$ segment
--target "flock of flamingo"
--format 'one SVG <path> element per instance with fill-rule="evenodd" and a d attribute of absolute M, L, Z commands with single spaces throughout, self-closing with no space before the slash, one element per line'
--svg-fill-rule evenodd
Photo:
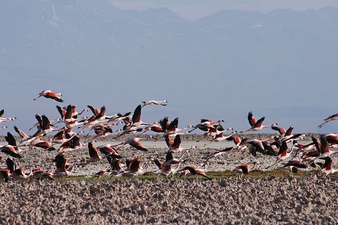
<path fill-rule="evenodd" d="M 166 117 L 156 122 L 142 122 L 141 113 L 143 107 L 150 105 L 166 106 L 168 102 L 164 100 L 150 100 L 144 101 L 135 108 L 134 112 L 118 113 L 110 116 L 106 115 L 106 107 L 103 106 L 99 109 L 89 105 L 87 109 L 78 112 L 75 105 L 55 106 L 60 114 L 60 119 L 51 120 L 45 115 L 34 115 L 38 122 L 30 129 L 37 129 L 33 135 L 29 135 L 14 125 L 14 129 L 17 134 L 17 139 L 9 130 L 5 138 L 7 144 L 0 147 L 1 152 L 0 161 L 6 156 L 6 167 L 0 169 L 0 175 L 6 183 L 10 180 L 33 178 L 41 179 L 46 178 L 54 180 L 56 176 L 66 176 L 72 174 L 76 165 L 69 163 L 66 158 L 66 152 L 88 147 L 89 156 L 88 163 L 92 163 L 102 160 L 108 160 L 108 169 L 97 172 L 94 176 L 100 176 L 107 174 L 114 176 L 136 176 L 141 175 L 148 171 L 149 164 L 154 163 L 157 169 L 155 173 L 167 176 L 178 173 L 183 174 L 189 173 L 210 179 L 204 170 L 200 169 L 195 165 L 184 165 L 186 152 L 196 150 L 181 147 L 181 136 L 199 130 L 203 132 L 203 138 L 208 138 L 212 142 L 229 141 L 234 143 L 234 145 L 212 153 L 206 159 L 206 163 L 212 158 L 231 151 L 246 150 L 255 157 L 259 154 L 275 157 L 276 162 L 265 169 L 268 169 L 281 162 L 285 168 L 290 168 L 293 173 L 299 169 L 314 168 L 325 174 L 336 173 L 336 169 L 332 168 L 332 155 L 338 152 L 338 134 L 332 133 L 320 135 L 319 140 L 313 136 L 311 141 L 305 145 L 299 142 L 305 134 L 292 134 L 293 127 L 286 129 L 279 127 L 277 123 L 269 125 L 263 125 L 265 116 L 257 120 L 251 111 L 248 115 L 249 129 L 239 132 L 231 128 L 224 128 L 222 124 L 223 120 L 213 121 L 209 119 L 203 119 L 197 124 L 179 128 L 177 118 L 171 121 Z M 149 131 L 162 134 L 168 148 L 163 162 L 155 158 L 152 162 L 142 163 L 141 157 L 135 157 L 131 159 L 123 159 L 116 148 L 126 145 L 130 145 L 138 151 L 149 151 L 142 143 L 142 135 Z M 14 161 L 18 158 L 24 158 L 24 154 L 33 148 L 41 148 L 51 152 L 57 152 L 50 170 L 39 168 L 17 167 Z M 253 138 L 249 139 L 244 133 L 260 131 L 266 128 L 270 128 L 277 132 L 272 137 L 264 139 Z M 122 142 L 114 145 L 110 144 L 95 147 L 95 140 L 111 135 L 114 138 L 126 138 Z M 48 90 L 43 90 L 34 101 L 41 97 L 54 100 L 60 103 L 64 102 L 61 94 Z M 234 171 L 246 174 L 255 169 L 255 165 L 243 164 L 235 167 Z M 15 121 L 15 117 L 3 117 L 5 110 L 0 110 L 0 123 Z M 324 119 L 320 127 L 331 121 L 338 119 L 338 113 Z M 86 129 L 90 132 L 85 136 L 90 139 L 86 144 L 80 143 Z M 88 117 L 80 114 L 92 111 L 92 116 Z M 55 126 L 62 123 L 63 127 Z M 119 126 L 123 128 L 112 130 Z M 7 125 L 0 128 L 7 129 Z M 179 158 L 176 153 L 180 153 Z"/>

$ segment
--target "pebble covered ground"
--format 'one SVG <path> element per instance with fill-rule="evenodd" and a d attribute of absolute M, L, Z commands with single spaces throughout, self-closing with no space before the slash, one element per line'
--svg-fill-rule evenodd
<path fill-rule="evenodd" d="M 45 180 L 39 181 L 2 183 L 0 194 L 0 224 L 336 224 L 338 220 L 337 211 L 338 204 L 337 187 L 337 178 L 324 177 L 319 174 L 304 178 L 289 177 L 284 179 L 273 177 L 261 179 L 254 179 L 247 177 L 206 180 L 197 178 L 187 179 L 161 177 L 153 179 L 117 179 L 99 182 L 69 181 L 61 182 Z"/>
<path fill-rule="evenodd" d="M 190 176 L 185 179 L 178 177 L 167 177 L 161 176 L 151 179 L 142 179 L 137 177 L 94 181 L 88 182 L 84 180 L 38 180 L 1 182 L 0 199 L 0 224 L 58 224 L 62 223 L 81 224 L 335 224 L 338 220 L 337 212 L 338 204 L 338 178 L 334 176 L 326 176 L 320 173 L 314 173 L 309 176 L 301 177 L 295 177 L 291 175 L 285 178 L 270 176 L 262 178 L 255 178 L 248 176 L 232 176 L 227 178 L 213 179 L 209 180 L 204 178 Z M 181 166 L 194 164 L 207 171 L 231 171 L 239 164 L 257 162 L 257 168 L 261 170 L 274 163 L 276 159 L 272 157 L 262 156 L 253 157 L 247 150 L 231 151 L 206 161 L 206 157 L 211 153 L 222 149 L 231 143 L 212 143 L 207 145 L 203 142 L 185 140 L 181 145 L 188 148 L 192 145 L 197 145 L 197 149 L 189 149 Z M 80 149 L 66 153 L 67 162 L 77 165 L 73 176 L 92 176 L 100 170 L 107 169 L 109 165 L 106 160 L 88 164 L 88 148 L 85 146 Z M 164 161 L 167 148 L 163 148 L 163 142 L 151 142 L 145 141 L 144 145 L 149 148 L 149 152 L 142 152 L 126 146 L 118 151 L 125 159 L 137 156 L 141 158 L 143 163 L 149 163 L 148 171 L 156 171 L 156 165 L 151 163 L 154 158 Z M 57 152 L 38 149 L 33 149 L 24 153 L 22 159 L 15 159 L 16 166 L 25 166 L 32 169 L 38 167 L 49 169 Z M 96 146 L 104 143 L 93 142 Z M 279 168 L 282 164 L 278 164 L 273 168 Z"/>

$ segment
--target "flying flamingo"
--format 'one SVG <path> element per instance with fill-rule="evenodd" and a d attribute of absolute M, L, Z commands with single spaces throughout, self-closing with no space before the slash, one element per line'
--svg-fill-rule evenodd
<path fill-rule="evenodd" d="M 9 169 L 7 168 L 3 169 L 2 170 L 1 168 L 0 173 L 4 179 L 5 182 L 8 182 L 11 175 L 11 173 Z"/>
<path fill-rule="evenodd" d="M 297 160 L 290 160 L 290 161 L 286 163 L 283 167 L 286 168 L 288 168 L 292 171 L 290 172 L 297 173 L 298 169 L 298 168 L 302 168 L 303 169 L 308 168 L 306 167 L 308 166 L 301 161 Z"/>
<path fill-rule="evenodd" d="M 263 154 L 264 156 L 266 153 L 266 152 L 265 148 L 263 144 L 263 141 L 255 138 L 250 140 L 249 141 L 248 139 L 247 144 L 249 144 L 248 148 L 250 153 L 255 157 L 257 156 L 257 151 Z"/>
<path fill-rule="evenodd" d="M 68 163 L 63 153 L 60 153 L 54 158 L 53 163 L 54 161 L 56 165 L 56 169 L 53 174 L 55 176 L 67 176 L 73 172 L 74 167 Z"/>
<path fill-rule="evenodd" d="M 58 151 L 61 152 L 65 151 L 66 150 L 74 150 L 79 148 L 83 146 L 80 143 L 80 137 L 77 135 L 73 135 L 71 138 L 62 143 L 59 147 Z"/>
<path fill-rule="evenodd" d="M 326 118 L 325 118 L 323 123 L 318 126 L 320 129 L 322 127 L 327 123 L 338 119 L 338 113 L 337 113 L 335 114 L 334 114 L 330 116 L 329 116 Z"/>
<path fill-rule="evenodd" d="M 223 132 L 222 132 L 214 136 L 209 142 L 204 144 L 203 147 L 205 147 L 205 146 L 214 142 L 219 142 L 227 140 L 233 135 L 237 134 L 237 131 L 234 131 L 229 134 L 225 135 L 224 134 Z"/>
<path fill-rule="evenodd" d="M 246 144 L 249 139 L 248 137 L 241 138 L 239 135 L 234 135 L 230 136 L 227 140 L 229 141 L 233 141 L 236 146 L 233 148 L 236 149 L 241 150 L 247 148 L 247 145 Z"/>
<path fill-rule="evenodd" d="M 178 117 L 176 117 L 173 121 L 169 122 L 168 119 L 168 117 L 166 117 L 158 122 L 160 123 L 160 124 L 162 128 L 165 133 L 164 136 L 171 135 L 169 136 L 174 136 L 180 134 L 185 134 L 188 132 L 182 133 L 178 133 L 192 127 L 191 126 L 191 125 L 186 126 L 188 127 L 182 128 L 178 128 Z"/>
<path fill-rule="evenodd" d="M 35 147 L 42 148 L 46 150 L 51 151 L 56 150 L 49 141 L 41 140 L 37 142 L 32 142 L 30 145 L 30 147 Z"/>
<path fill-rule="evenodd" d="M 254 171 L 257 164 L 258 163 L 254 163 L 252 167 L 250 167 L 250 165 L 246 163 L 244 164 L 243 164 L 239 166 L 238 165 L 235 169 L 236 172 L 239 172 L 245 175 L 246 175 L 251 172 Z"/>
<path fill-rule="evenodd" d="M 217 151 L 208 155 L 207 159 L 206 157 L 207 161 L 208 162 L 211 158 L 216 157 L 227 152 L 231 151 L 231 150 L 235 148 L 231 147 L 228 147 L 226 148 L 225 148 L 219 151 Z"/>
<path fill-rule="evenodd" d="M 325 160 L 325 161 L 322 167 L 321 172 L 325 173 L 326 175 L 331 174 L 332 174 L 338 171 L 338 169 L 333 169 L 332 167 L 332 163 L 333 161 L 331 157 L 328 156 L 324 157 L 323 157 L 319 159 Z"/>
<path fill-rule="evenodd" d="M 165 161 L 161 163 L 159 160 L 155 159 L 153 160 L 154 162 L 157 166 L 159 170 L 157 173 L 162 175 L 166 175 L 167 176 L 171 174 L 175 174 L 177 171 L 179 167 L 181 162 L 182 162 L 182 157 L 183 159 L 184 154 L 179 158 L 174 158 L 171 152 L 168 152 L 166 155 L 166 157 Z M 173 169 L 172 166 L 173 164 L 177 164 L 177 165 L 176 169 Z"/>
<path fill-rule="evenodd" d="M 49 98 L 55 100 L 59 102 L 63 102 L 65 100 L 61 99 L 62 94 L 61 93 L 57 93 L 50 90 L 45 90 L 41 92 L 40 92 L 38 97 L 32 100 L 36 101 L 34 100 L 36 100 L 42 96 L 46 98 Z"/>
<path fill-rule="evenodd" d="M 143 107 L 147 105 L 159 105 L 166 106 L 168 102 L 167 100 L 150 100 L 146 101 L 142 101 L 143 105 L 141 106 Z"/>
<path fill-rule="evenodd" d="M 153 125 L 150 123 L 148 123 L 141 121 L 141 111 L 142 107 L 143 106 L 139 105 L 135 108 L 131 121 L 125 120 L 123 121 L 127 124 L 123 127 L 123 130 L 128 130 L 133 128 L 137 129 L 138 128 L 142 128 L 144 126 Z"/>
<path fill-rule="evenodd" d="M 14 179 L 18 179 L 16 180 L 21 179 L 19 180 L 24 179 L 25 179 L 29 178 L 32 174 L 32 171 L 28 172 L 29 173 L 25 172 L 27 170 L 26 167 L 21 167 L 13 171 L 11 177 Z"/>
<path fill-rule="evenodd" d="M 129 177 L 134 176 L 143 175 L 148 167 L 147 165 L 143 167 L 141 165 L 142 160 L 138 157 L 136 157 L 130 161 L 126 161 L 127 165 L 127 170 L 126 170 L 122 173 L 118 174 L 118 175 L 127 176 Z"/>
<path fill-rule="evenodd" d="M 242 133 L 252 131 L 259 131 L 265 128 L 273 127 L 279 124 L 275 123 L 270 125 L 264 125 L 262 124 L 265 119 L 265 117 L 263 117 L 258 120 L 256 120 L 251 111 L 250 113 L 249 111 L 248 115 L 248 119 L 249 123 L 251 126 L 252 127 L 247 130 L 243 131 L 240 132 Z"/>
<path fill-rule="evenodd" d="M 213 120 L 207 119 L 201 119 L 200 123 L 194 126 L 191 126 L 194 128 L 187 133 L 190 133 L 195 130 L 197 129 L 201 130 L 205 132 L 207 132 L 212 129 L 215 129 L 215 125 L 214 127 L 215 124 L 217 128 L 217 125 L 220 125 L 221 122 L 224 122 L 224 120 L 219 120 L 215 122 Z"/>
<path fill-rule="evenodd" d="M 115 158 L 122 158 L 114 147 L 110 144 L 106 144 L 106 145 L 99 146 L 98 149 L 101 153 L 108 157 L 109 156 L 113 156 Z"/>
<path fill-rule="evenodd" d="M 18 148 L 16 142 L 16 140 L 13 135 L 9 132 L 7 132 L 7 136 L 5 136 L 5 138 L 8 143 L 9 144 L 0 147 L 1 152 L 2 152 L 16 158 L 22 158 L 22 156 L 18 153 L 22 151 L 22 149 Z"/>
<path fill-rule="evenodd" d="M 51 132 L 55 131 L 59 131 L 63 128 L 59 129 L 55 129 L 51 127 L 54 125 L 50 122 L 49 118 L 45 115 L 40 116 L 36 114 L 35 116 L 38 121 L 38 131 L 31 137 L 28 139 L 35 139 L 46 135 Z"/>
<path fill-rule="evenodd" d="M 110 167 L 109 171 L 111 175 L 117 175 L 123 173 L 126 169 L 121 166 L 121 162 L 120 158 L 116 158 L 112 155 L 109 155 L 107 158 L 108 163 L 109 161 Z"/>
<path fill-rule="evenodd" d="M 56 107 L 61 117 L 61 120 L 65 122 L 72 122 L 72 121 L 77 119 L 78 116 L 83 114 L 83 112 L 88 112 L 88 109 L 84 109 L 80 112 L 77 112 L 76 109 L 76 105 L 69 105 L 66 107 L 60 107 L 58 104 Z"/>
<path fill-rule="evenodd" d="M 21 130 L 16 126 L 14 126 L 14 129 L 21 138 L 21 140 L 19 144 L 20 145 L 24 145 L 28 146 L 33 140 L 34 139 L 29 140 L 31 137 L 25 133 L 25 132 Z"/>
<path fill-rule="evenodd" d="M 129 120 L 129 115 L 130 117 L 131 112 L 128 112 L 124 114 L 118 113 L 111 116 L 106 116 L 107 122 L 107 123 L 119 121 L 124 120 Z"/>
<path fill-rule="evenodd" d="M 189 172 L 193 175 L 197 175 L 202 176 L 210 180 L 212 179 L 206 175 L 205 171 L 201 170 L 202 169 L 197 169 L 195 165 L 189 165 L 191 166 L 186 166 L 181 169 L 180 168 L 177 172 L 187 171 Z"/>
<path fill-rule="evenodd" d="M 40 180 L 45 179 L 54 180 L 54 175 L 51 173 L 44 170 L 40 168 L 37 168 L 32 170 L 32 177 L 37 179 Z"/>
<path fill-rule="evenodd" d="M 98 149 L 94 146 L 92 142 L 88 142 L 88 146 L 89 154 L 90 157 L 89 162 L 96 162 L 101 160 L 102 159 L 100 155 L 98 153 Z"/>
<path fill-rule="evenodd" d="M 0 112 L 0 123 L 5 122 L 12 121 L 16 119 L 16 117 L 12 117 L 6 118 L 2 117 L 4 113 L 4 109 L 3 108 Z M 8 127 L 5 127 L 2 129 L 6 128 Z"/>
<path fill-rule="evenodd" d="M 106 120 L 106 116 L 105 115 L 106 111 L 106 107 L 104 106 L 103 105 L 100 109 L 100 111 L 97 111 L 97 109 L 94 109 L 92 110 L 94 114 L 93 116 L 83 122 L 82 130 L 87 129 L 85 128 L 90 128 L 96 125 L 101 122 Z"/>
<path fill-rule="evenodd" d="M 287 141 L 284 140 L 281 145 L 277 154 L 277 158 L 275 163 L 272 165 L 267 167 L 266 169 L 275 165 L 279 162 L 284 160 L 290 157 L 293 152 L 294 148 L 294 143 L 290 151 L 288 151 L 288 148 Z"/>
<path fill-rule="evenodd" d="M 144 151 L 148 151 L 148 149 L 144 147 L 142 143 L 140 142 L 141 138 L 135 137 L 134 138 L 130 138 L 126 140 L 127 141 L 121 143 L 122 146 L 128 144 L 133 147 L 139 150 Z"/>
<path fill-rule="evenodd" d="M 181 152 L 185 150 L 191 149 L 195 149 L 196 147 L 197 146 L 193 146 L 189 148 L 184 148 L 180 146 L 181 144 L 181 139 L 180 135 L 176 135 L 174 139 L 172 139 L 170 135 L 166 135 L 165 137 L 165 141 L 168 147 L 169 147 L 169 151 L 173 152 L 174 153 Z"/>

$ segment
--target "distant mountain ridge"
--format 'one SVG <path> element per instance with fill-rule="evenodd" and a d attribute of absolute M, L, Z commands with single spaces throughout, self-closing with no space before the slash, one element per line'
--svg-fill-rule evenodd
<path fill-rule="evenodd" d="M 104 0 L 95 1 L 85 0 L 81 1 L 71 0 L 54 1 L 50 0 L 40 1 L 8 0 L 3 2 L 0 11 L 0 74 L 5 85 L 0 92 L 3 96 L 16 89 L 18 94 L 26 96 L 48 87 L 63 91 L 67 98 L 85 106 L 87 101 L 102 105 L 108 101 L 100 96 L 108 91 L 112 97 L 121 92 L 121 98 L 108 97 L 109 102 L 121 104 L 122 109 L 128 106 L 124 103 L 136 96 L 142 99 L 158 97 L 179 101 L 172 110 L 172 115 L 181 109 L 183 118 L 193 118 L 183 113 L 192 113 L 203 101 L 203 106 L 195 121 L 212 110 L 219 111 L 215 116 L 224 117 L 224 112 L 237 121 L 237 113 L 245 119 L 246 112 L 252 110 L 274 113 L 269 117 L 276 117 L 276 108 L 284 108 L 292 101 L 291 107 L 314 108 L 311 119 L 321 119 L 334 111 L 336 107 L 330 103 L 335 99 L 330 92 L 335 89 L 338 79 L 336 75 L 338 54 L 338 8 L 325 8 L 305 11 L 277 10 L 266 14 L 236 10 L 218 12 L 196 21 L 186 21 L 165 8 L 153 9 L 142 12 L 119 10 Z M 11 101 L 3 99 L 3 105 L 11 108 L 12 103 L 19 101 L 19 97 L 14 97 Z M 214 103 L 220 96 L 230 107 Z M 240 101 L 231 100 L 228 96 L 236 96 Z M 174 90 L 168 84 L 175 84 Z M 297 113 L 301 119 L 305 116 Z M 247 125 L 244 119 L 242 127 Z M 183 102 L 190 102 L 188 107 Z M 305 125 L 303 129 L 311 129 Z"/>

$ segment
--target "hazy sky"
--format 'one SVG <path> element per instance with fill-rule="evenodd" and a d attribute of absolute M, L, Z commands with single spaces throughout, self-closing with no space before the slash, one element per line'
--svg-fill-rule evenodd
<path fill-rule="evenodd" d="M 174 12 L 183 18 L 190 20 L 195 20 L 221 10 L 231 10 L 236 9 L 254 11 L 259 11 L 265 13 L 277 9 L 290 9 L 299 10 L 316 9 L 329 6 L 338 7 L 338 0 L 264 0 L 214 0 L 210 1 L 202 0 L 144 0 L 110 0 L 112 5 L 118 8 L 128 10 L 138 10 L 142 11 L 151 8 L 157 8 L 162 7 L 167 8 Z"/>

